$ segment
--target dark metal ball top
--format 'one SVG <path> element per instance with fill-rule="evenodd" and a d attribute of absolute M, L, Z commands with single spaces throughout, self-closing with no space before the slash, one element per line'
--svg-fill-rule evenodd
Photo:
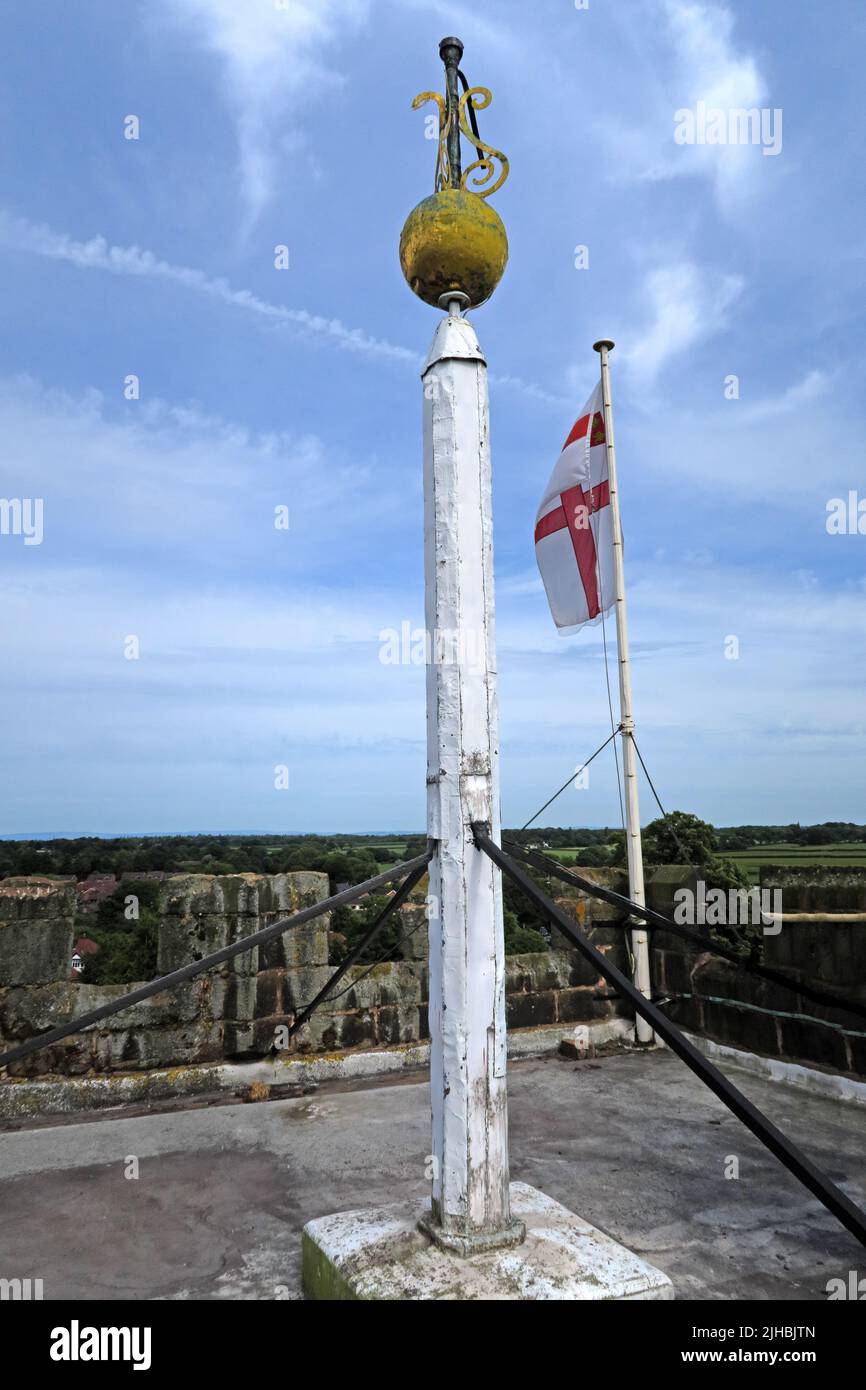
<path fill-rule="evenodd" d="M 448 62 L 448 50 L 456 50 L 456 62 L 458 64 L 463 55 L 464 47 L 462 41 L 458 38 L 452 36 L 444 38 L 440 43 L 439 48 L 440 57 L 444 62 Z"/>

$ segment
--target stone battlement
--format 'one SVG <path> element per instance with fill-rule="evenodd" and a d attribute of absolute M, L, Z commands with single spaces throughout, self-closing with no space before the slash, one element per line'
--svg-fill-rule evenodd
<path fill-rule="evenodd" d="M 325 914 L 172 990 L 164 991 L 8 1068 L 11 1076 L 88 1075 L 229 1060 L 391 1046 L 428 1038 L 427 930 L 423 903 L 410 900 L 401 911 L 402 931 L 413 934 L 402 944 L 402 958 L 375 965 L 355 965 L 285 1049 L 280 1034 L 330 978 L 335 967 L 329 917 Z M 77 898 L 74 884 L 36 877 L 0 880 L 0 1046 L 10 1047 L 121 996 L 143 981 L 101 986 L 70 978 Z M 326 898 L 330 889 L 326 874 L 305 871 L 278 875 L 168 875 L 158 884 L 157 974 L 166 974 L 260 930 L 283 917 Z M 512 1028 L 606 1020 L 624 1012 L 618 1002 L 602 997 L 603 984 L 574 951 L 554 951 L 508 957 L 506 971 L 507 1017 Z M 600 903 L 597 925 L 583 903 L 575 903 L 575 914 L 590 926 L 595 942 L 625 964 L 622 931 L 612 925 L 613 911 Z"/>

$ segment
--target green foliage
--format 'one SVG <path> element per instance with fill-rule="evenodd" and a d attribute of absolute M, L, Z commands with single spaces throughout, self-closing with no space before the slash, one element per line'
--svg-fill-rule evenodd
<path fill-rule="evenodd" d="M 531 934 L 531 939 L 540 941 L 541 945 L 528 946 L 520 949 L 531 950 L 545 950 L 549 949 L 547 920 L 526 897 L 518 886 L 509 878 L 502 875 L 504 916 L 506 927 L 506 954 L 518 954 L 518 948 L 509 946 L 509 935 L 508 922 L 516 923 L 517 927 Z M 539 876 L 533 871 L 532 876 L 546 894 L 556 896 L 551 880 Z"/>
<path fill-rule="evenodd" d="M 249 871 L 274 873 L 308 870 L 328 873 L 332 893 L 340 883 L 354 884 L 379 874 L 387 864 L 414 857 L 427 847 L 424 834 L 382 835 L 189 835 L 106 839 L 90 836 L 39 841 L 0 841 L 0 876 L 36 875 L 85 877 L 93 872 L 121 874 L 150 871 L 225 874 Z M 815 826 L 790 825 L 713 827 L 695 816 L 680 812 L 649 823 L 644 833 L 644 856 L 647 863 L 696 863 L 708 887 L 733 888 L 749 885 L 748 869 L 756 877 L 760 863 L 774 862 L 773 849 L 778 845 L 778 864 L 866 864 L 866 826 L 848 822 L 830 822 Z M 138 923 L 127 921 L 113 900 L 79 922 L 79 932 L 99 940 L 102 951 L 86 962 L 86 980 L 112 982 L 151 978 L 155 972 L 155 921 L 150 920 L 158 885 L 139 885 L 142 913 Z M 598 867 L 626 864 L 623 832 L 608 827 L 580 828 L 549 826 L 504 831 L 504 838 L 560 856 L 562 862 Z M 515 927 L 530 933 L 531 949 L 546 949 L 548 924 L 509 880 L 502 880 L 508 923 L 507 950 L 515 951 Z M 353 942 L 369 923 L 370 901 L 357 913 L 337 913 L 332 927 Z M 388 950 L 395 940 L 400 923 L 389 923 L 369 955 L 373 960 Z M 758 942 L 736 938 L 737 948 L 754 953 Z M 549 895 L 556 896 L 556 886 L 532 874 Z M 120 904 L 131 888 L 125 883 L 118 897 Z"/>
<path fill-rule="evenodd" d="M 134 898 L 138 900 L 139 920 L 146 909 L 155 916 L 159 897 L 160 886 L 158 881 L 150 880 L 126 880 L 115 889 L 113 893 L 98 905 L 96 916 L 97 927 L 109 929 L 119 925 L 123 929 L 128 929 L 134 920 L 127 914 L 135 912 L 135 904 L 126 900 Z M 92 937 L 92 931 L 84 933 Z"/>
<path fill-rule="evenodd" d="M 609 848 L 605 846 L 588 846 L 577 849 L 572 862 L 577 866 L 588 867 L 609 867 L 612 861 Z"/>
<path fill-rule="evenodd" d="M 643 862 L 650 864 L 688 864 L 694 866 L 705 883 L 707 890 L 748 888 L 749 880 L 744 871 L 730 859 L 718 853 L 718 838 L 714 826 L 692 814 L 676 811 L 650 822 L 642 832 Z M 738 925 L 710 927 L 710 935 L 721 944 L 732 946 L 745 958 L 758 959 L 763 945 L 763 936 L 760 922 Z M 618 864 L 626 864 L 625 842 L 622 836 L 614 851 Z"/>
<path fill-rule="evenodd" d="M 120 874 L 146 871 L 228 873 L 251 871 L 272 873 L 306 869 L 330 873 L 332 890 L 338 882 L 357 882 L 381 872 L 383 865 L 416 856 L 426 848 L 426 837 L 421 834 L 377 836 L 348 834 L 333 836 L 309 835 L 188 835 L 107 839 L 89 836 L 38 841 L 0 840 L 0 876 L 23 875 L 72 876 L 82 879 L 94 872 Z M 716 854 L 740 853 L 755 848 L 764 851 L 775 845 L 799 848 L 852 845 L 858 850 L 866 841 L 866 826 L 848 822 L 830 822 L 815 826 L 786 825 L 774 826 L 741 825 L 714 830 Z M 624 863 L 622 832 L 611 828 L 573 828 L 556 826 L 504 831 L 505 837 L 524 846 L 535 846 L 545 851 L 579 851 L 573 862 L 602 867 L 609 863 Z M 700 843 L 706 823 L 678 812 L 673 823 L 684 846 L 694 831 Z M 645 851 L 646 862 L 673 862 L 661 857 L 670 850 L 670 836 L 665 829 Z"/>
<path fill-rule="evenodd" d="M 343 939 L 332 942 L 332 963 L 338 964 L 353 950 L 385 905 L 388 898 L 371 895 L 361 906 L 359 911 L 343 908 L 335 910 L 331 918 L 331 932 Z M 549 942 L 539 929 L 524 924 L 514 910 L 506 908 L 504 912 L 504 934 L 506 955 L 549 950 Z M 361 962 L 374 962 L 394 957 L 405 925 L 398 912 L 386 923 L 371 945 L 358 957 Z M 420 932 L 426 932 L 426 923 L 419 928 Z"/>
<path fill-rule="evenodd" d="M 576 847 L 602 847 L 608 843 L 612 834 L 616 833 L 607 828 L 534 827 L 524 830 L 503 830 L 503 837 L 519 844 L 525 848 L 534 847 L 542 849 L 564 849 Z"/>
<path fill-rule="evenodd" d="M 812 827 L 807 828 L 800 842 L 809 845 L 827 845 L 835 842 L 837 837 L 835 831 L 828 825 L 817 825 Z"/>
<path fill-rule="evenodd" d="M 715 827 L 692 814 L 676 811 L 663 818 L 651 821 L 642 832 L 643 858 L 647 864 L 693 864 L 699 866 L 706 864 L 717 853 L 717 841 Z M 618 831 L 611 861 L 623 867 L 627 862 L 625 836 Z"/>
<path fill-rule="evenodd" d="M 332 961 L 339 964 L 356 946 L 387 904 L 388 897 L 373 894 L 362 900 L 358 910 L 339 908 L 332 913 L 330 930 L 343 938 L 343 942 L 333 944 Z M 400 912 L 395 912 L 387 920 L 373 941 L 359 956 L 359 962 L 375 962 L 391 957 L 396 951 L 405 926 Z"/>
<path fill-rule="evenodd" d="M 417 835 L 408 837 L 405 842 L 404 851 L 400 858 L 408 860 L 426 852 L 427 846 L 427 836 Z"/>
<path fill-rule="evenodd" d="M 505 955 L 509 956 L 526 953 L 549 951 L 549 942 L 541 933 L 533 928 L 522 925 L 514 911 L 505 910 L 504 915 L 504 929 Z"/>
<path fill-rule="evenodd" d="M 96 925 L 91 927 L 90 920 L 79 917 L 77 925 L 78 935 L 87 936 L 100 946 L 99 954 L 85 957 L 83 981 L 89 984 L 123 984 L 151 980 L 157 975 L 157 944 L 159 916 L 156 906 L 160 886 L 152 881 L 127 881 L 119 886 L 111 896 L 100 903 L 95 917 Z M 137 911 L 138 916 L 127 916 Z"/>
<path fill-rule="evenodd" d="M 241 872 L 286 872 L 304 869 L 329 873 L 332 891 L 338 882 L 356 883 L 379 874 L 384 866 L 423 851 L 426 846 L 426 837 L 390 837 L 385 843 L 371 836 L 237 836 L 192 835 L 114 839 L 86 837 L 40 841 L 0 841 L 0 876 L 23 875 L 73 876 L 82 879 L 95 872 L 118 875 L 146 871 L 231 874 Z"/>

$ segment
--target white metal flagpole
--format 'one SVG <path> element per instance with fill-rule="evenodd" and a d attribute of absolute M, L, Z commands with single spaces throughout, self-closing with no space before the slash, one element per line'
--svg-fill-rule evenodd
<path fill-rule="evenodd" d="M 624 786 L 626 809 L 626 842 L 630 897 L 636 904 L 645 905 L 645 897 L 634 733 L 622 538 L 618 493 L 609 363 L 609 353 L 615 346 L 613 341 L 602 339 L 593 345 L 601 360 L 601 376 L 608 469 L 614 568 L 615 604 L 618 655 Z M 635 922 L 631 933 L 635 984 L 647 999 L 651 997 L 648 934 L 644 925 Z M 636 1039 L 642 1043 L 654 1042 L 654 1032 L 645 1020 L 636 1017 Z"/>

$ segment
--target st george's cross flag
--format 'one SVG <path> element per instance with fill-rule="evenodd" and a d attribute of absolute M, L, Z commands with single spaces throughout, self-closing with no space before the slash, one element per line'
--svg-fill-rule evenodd
<path fill-rule="evenodd" d="M 535 537 L 536 556 L 554 622 L 560 631 L 573 631 L 612 609 L 615 597 L 610 497 L 601 382 L 599 383 L 571 430 L 545 490 L 536 518 Z"/>

